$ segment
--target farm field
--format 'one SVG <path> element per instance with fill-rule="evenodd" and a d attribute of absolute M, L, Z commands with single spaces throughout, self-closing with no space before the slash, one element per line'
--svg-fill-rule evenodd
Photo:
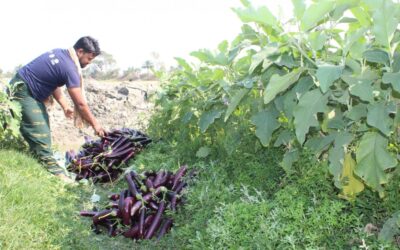
<path fill-rule="evenodd" d="M 223 41 L 214 49 L 201 49 L 190 53 L 197 63 L 176 57 L 179 67 L 169 72 L 156 72 L 159 80 L 153 82 L 89 83 L 90 99 L 95 113 L 110 130 L 121 125 L 143 131 L 147 137 L 117 139 L 109 135 L 97 141 L 88 141 L 84 149 L 88 155 L 68 156 L 81 181 L 77 186 L 64 185 L 48 174 L 23 149 L 16 147 L 15 119 L 5 111 L 1 112 L 5 126 L 1 132 L 0 169 L 0 249 L 400 249 L 400 202 L 399 83 L 400 61 L 398 45 L 400 41 L 400 4 L 396 1 L 335 1 L 323 0 L 306 5 L 301 1 L 294 1 L 295 16 L 290 22 L 282 23 L 265 7 L 254 8 L 248 1 L 242 1 L 243 7 L 233 10 L 243 23 L 242 32 L 232 41 Z M 117 215 L 105 219 L 126 231 L 128 224 L 143 225 L 145 214 L 123 213 L 121 208 L 133 209 L 133 198 L 148 212 L 154 206 L 153 216 L 172 219 L 172 227 L 159 239 L 144 239 L 152 233 L 133 233 L 138 241 L 121 236 L 109 237 L 104 227 L 98 235 L 91 228 L 92 218 L 79 216 L 80 211 L 92 211 L 110 206 L 109 194 L 119 194 Z M 88 132 L 82 131 L 68 138 L 70 132 L 62 121 L 54 120 L 53 134 L 56 148 L 60 152 L 82 145 Z M 89 175 L 105 169 L 122 173 L 110 182 L 95 182 L 96 178 L 106 180 L 109 174 L 87 180 L 80 171 L 84 164 Z M 175 178 L 183 165 L 194 174 L 190 177 Z M 156 193 L 155 183 L 161 183 L 170 190 Z M 18 110 L 11 101 L 2 97 L 9 110 Z M 170 171 L 170 177 L 149 174 L 152 170 L 157 173 Z M 139 144 L 148 137 L 153 141 L 143 148 Z M 172 205 L 173 196 L 179 200 L 179 206 Z M 96 213 L 93 221 L 103 219 Z M 61 116 L 55 113 L 53 120 Z"/>

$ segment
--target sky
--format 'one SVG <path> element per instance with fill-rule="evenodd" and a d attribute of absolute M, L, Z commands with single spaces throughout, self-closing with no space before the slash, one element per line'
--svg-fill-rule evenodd
<path fill-rule="evenodd" d="M 101 49 L 112 55 L 117 62 L 119 68 L 124 69 L 131 67 L 141 67 L 144 61 L 152 59 L 152 53 L 156 52 L 167 66 L 175 64 L 174 57 L 190 58 L 189 53 L 196 50 L 204 48 L 214 50 L 222 40 L 232 41 L 239 34 L 242 23 L 231 8 L 243 6 L 239 0 L 1 0 L 0 5 L 0 26 L 1 30 L 0 55 L 0 69 L 7 71 L 13 70 L 17 65 L 25 64 L 41 54 L 55 48 L 70 48 L 82 36 L 90 35 L 98 40 Z M 249 0 L 255 6 L 267 6 L 277 17 L 291 12 L 291 0 Z"/>

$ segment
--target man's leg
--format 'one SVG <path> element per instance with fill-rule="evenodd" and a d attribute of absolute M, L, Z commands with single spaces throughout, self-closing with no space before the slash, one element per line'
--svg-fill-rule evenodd
<path fill-rule="evenodd" d="M 60 167 L 54 158 L 51 146 L 51 136 L 50 132 L 49 119 L 46 108 L 44 104 L 35 100 L 31 95 L 26 84 L 17 77 L 15 77 L 10 83 L 16 85 L 15 97 L 21 105 L 22 109 L 22 117 L 20 131 L 24 138 L 28 143 L 31 151 L 36 158 L 46 167 L 48 171 L 54 174 L 59 174 L 64 173 L 64 169 Z"/>

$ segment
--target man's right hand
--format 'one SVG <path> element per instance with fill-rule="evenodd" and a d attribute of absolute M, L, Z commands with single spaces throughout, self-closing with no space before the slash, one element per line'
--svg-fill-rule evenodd
<path fill-rule="evenodd" d="M 93 127 L 93 128 L 95 132 L 96 135 L 100 137 L 104 137 L 105 133 L 106 133 L 104 129 L 98 124 Z"/>

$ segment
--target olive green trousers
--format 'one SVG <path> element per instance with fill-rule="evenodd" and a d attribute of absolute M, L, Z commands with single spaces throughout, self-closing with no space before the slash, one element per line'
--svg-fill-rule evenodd
<path fill-rule="evenodd" d="M 55 160 L 51 146 L 51 138 L 49 118 L 45 105 L 33 98 L 29 89 L 25 82 L 16 74 L 10 82 L 10 85 L 14 85 L 15 89 L 14 97 L 20 104 L 22 108 L 22 117 L 20 131 L 22 135 L 29 145 L 30 151 L 49 172 L 56 174 L 64 173 L 64 169 L 60 167 L 56 160 Z"/>

